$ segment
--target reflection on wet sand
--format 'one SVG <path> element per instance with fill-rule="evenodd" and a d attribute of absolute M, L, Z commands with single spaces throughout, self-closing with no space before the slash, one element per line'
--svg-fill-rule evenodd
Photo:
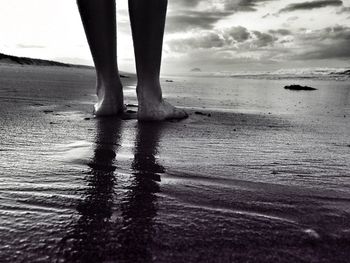
<path fill-rule="evenodd" d="M 114 225 L 111 218 L 114 200 L 114 187 L 116 180 L 114 172 L 116 168 L 115 164 L 116 155 L 121 137 L 122 124 L 120 120 L 111 118 L 109 119 L 101 119 L 97 120 L 97 129 L 95 143 L 95 147 L 92 159 L 89 164 L 90 169 L 85 178 L 88 187 L 83 196 L 83 200 L 78 204 L 77 209 L 80 216 L 74 227 L 73 233 L 65 238 L 66 248 L 64 252 L 64 257 L 66 261 L 73 262 L 101 262 L 107 259 L 111 251 L 113 251 L 113 231 Z"/>
<path fill-rule="evenodd" d="M 126 187 L 118 185 L 118 174 L 116 170 L 117 154 L 122 135 L 122 121 L 112 118 L 105 118 L 97 120 L 97 133 L 93 158 L 89 164 L 90 170 L 85 179 L 89 188 L 85 191 L 83 201 L 76 207 L 80 216 L 74 227 L 73 233 L 64 239 L 64 257 L 66 261 L 81 262 L 100 262 L 114 260 L 125 262 L 152 262 L 150 247 L 152 243 L 153 222 L 157 212 L 156 204 L 157 200 L 156 193 L 160 190 L 156 181 L 160 181 L 159 173 L 163 172 L 164 168 L 156 162 L 157 147 L 161 131 L 161 126 L 150 124 L 137 124 L 137 135 L 132 166 L 133 171 L 130 182 Z M 126 191 L 122 198 L 117 201 L 115 191 Z"/>
<path fill-rule="evenodd" d="M 160 181 L 160 173 L 164 173 L 164 168 L 156 162 L 157 149 L 161 131 L 161 126 L 157 124 L 142 123 L 137 125 L 137 135 L 134 153 L 134 160 L 132 166 L 134 178 L 128 189 L 128 191 L 121 207 L 123 220 L 123 227 L 120 236 L 120 243 L 122 247 L 122 252 L 123 258 L 129 262 L 152 262 L 151 248 L 152 244 L 153 228 L 154 219 L 157 214 L 157 209 L 156 204 L 157 200 L 156 193 L 159 192 L 159 186 L 156 181 Z"/>

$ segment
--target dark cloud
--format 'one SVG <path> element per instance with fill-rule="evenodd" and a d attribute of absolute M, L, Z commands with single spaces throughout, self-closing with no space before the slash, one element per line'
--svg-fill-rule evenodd
<path fill-rule="evenodd" d="M 256 11 L 258 5 L 262 3 L 274 1 L 275 0 L 226 0 L 224 6 L 225 6 L 225 10 L 244 11 Z"/>
<path fill-rule="evenodd" d="M 350 13 L 350 7 L 347 7 L 343 6 L 337 13 L 337 14 Z"/>
<path fill-rule="evenodd" d="M 234 26 L 227 28 L 221 28 L 217 26 L 219 21 L 226 19 L 238 12 L 253 12 L 263 5 L 276 0 L 199 0 L 186 2 L 180 0 L 175 8 L 169 9 L 167 20 L 167 30 L 171 32 L 187 32 L 191 30 L 190 34 L 173 35 L 177 38 L 171 38 L 165 43 L 167 52 L 174 57 L 173 53 L 180 56 L 182 61 L 198 64 L 202 62 L 207 64 L 224 65 L 240 65 L 260 63 L 262 65 L 270 63 L 312 63 L 316 61 L 345 61 L 350 59 L 350 27 L 344 26 L 338 26 L 328 27 L 321 30 L 313 30 L 309 28 L 302 30 L 288 26 L 290 21 L 303 19 L 302 14 L 295 12 L 292 17 L 287 16 L 283 18 L 286 26 L 279 22 L 280 27 L 263 30 L 249 30 L 243 26 Z M 335 12 L 348 13 L 349 8 L 344 7 L 342 0 L 303 0 L 306 1 L 287 5 L 277 13 L 270 9 L 264 17 L 273 16 L 277 19 L 283 15 L 278 14 L 295 11 L 309 10 L 326 7 L 336 7 L 329 12 L 335 16 Z M 184 6 L 189 7 L 184 10 Z"/>
<path fill-rule="evenodd" d="M 275 30 L 269 30 L 269 33 L 278 35 L 287 36 L 285 35 L 290 35 L 293 33 L 289 30 L 285 29 L 279 29 Z"/>
<path fill-rule="evenodd" d="M 302 33 L 297 37 L 299 42 L 301 42 L 303 50 L 297 57 L 301 59 L 350 59 L 350 27 L 340 26 L 336 26 L 334 27 L 328 27 L 324 29 L 315 31 L 311 33 L 307 34 Z"/>
<path fill-rule="evenodd" d="M 341 41 L 343 42 L 338 42 L 337 47 L 332 46 L 328 45 L 324 45 L 320 46 L 314 50 L 305 53 L 300 56 L 298 56 L 298 58 L 303 60 L 328 59 L 347 59 L 347 61 L 350 57 L 350 43 L 345 41 Z"/>
<path fill-rule="evenodd" d="M 258 31 L 253 31 L 254 35 L 256 36 L 256 40 L 252 43 L 257 47 L 264 47 L 273 45 L 273 43 L 278 39 L 269 34 L 260 32 Z"/>
<path fill-rule="evenodd" d="M 264 63 L 281 61 L 281 63 L 303 61 L 325 61 L 329 60 L 348 61 L 350 58 L 350 27 L 344 26 L 337 26 L 329 27 L 319 30 L 309 30 L 303 29 L 293 32 L 283 29 L 273 29 L 266 32 L 256 31 L 249 31 L 245 27 L 237 26 L 223 31 L 217 30 L 210 30 L 181 39 L 173 40 L 168 43 L 168 47 L 171 51 L 184 54 L 190 60 L 192 60 L 201 53 L 201 59 L 222 65 L 233 63 L 233 64 L 242 62 L 247 58 Z"/>
<path fill-rule="evenodd" d="M 170 3 L 173 4 L 183 7 L 195 7 L 202 1 L 204 0 L 177 0 Z"/>
<path fill-rule="evenodd" d="M 287 17 L 287 21 L 295 21 L 299 19 L 299 17 L 297 16 L 293 16 L 288 18 Z"/>
<path fill-rule="evenodd" d="M 298 36 L 298 39 L 300 39 L 304 41 L 311 41 L 316 43 L 314 44 L 319 44 L 323 42 L 330 42 L 344 40 L 350 41 L 350 27 L 343 26 L 337 25 L 339 26 L 328 27 L 320 30 L 310 31 L 312 32 L 306 34 L 305 31 L 307 29 L 301 29 L 301 31 Z"/>
<path fill-rule="evenodd" d="M 255 11 L 259 4 L 266 2 L 275 1 L 277 0 L 222 0 L 218 2 L 223 3 L 225 11 L 226 10 L 243 11 Z M 212 3 L 216 3 L 219 1 L 215 0 L 177 0 L 173 2 L 170 2 L 171 5 L 183 7 L 195 7 L 199 5 L 202 2 L 207 5 L 209 5 Z"/>
<path fill-rule="evenodd" d="M 272 35 L 264 32 L 256 31 L 249 32 L 247 29 L 241 26 L 238 26 L 227 29 L 223 31 L 207 31 L 200 34 L 194 34 L 193 36 L 180 39 L 173 40 L 168 43 L 169 48 L 173 51 L 182 53 L 183 52 L 190 52 L 194 50 L 203 49 L 219 50 L 224 51 L 231 50 L 242 50 L 244 51 L 259 50 L 273 47 L 276 41 L 278 41 L 278 37 Z"/>
<path fill-rule="evenodd" d="M 331 6 L 340 6 L 344 3 L 340 0 L 317 0 L 319 1 L 306 2 L 291 4 L 280 10 L 279 12 L 289 12 L 299 10 L 308 10 L 326 7 Z"/>
<path fill-rule="evenodd" d="M 236 26 L 238 27 L 233 27 L 229 29 L 225 32 L 226 38 L 231 37 L 232 39 L 233 40 L 237 42 L 243 42 L 249 39 L 251 35 L 250 34 L 247 29 L 241 26 Z"/>
<path fill-rule="evenodd" d="M 194 50 L 201 49 L 206 49 L 204 50 L 222 48 L 226 45 L 226 41 L 220 34 L 212 32 L 204 32 L 199 35 L 197 35 L 194 37 L 173 40 L 167 43 L 169 47 L 172 51 L 182 53 Z"/>
<path fill-rule="evenodd" d="M 259 5 L 266 2 L 274 1 L 276 0 L 223 0 L 219 1 L 223 7 L 219 9 L 217 7 L 213 8 L 211 4 L 219 2 L 215 0 L 203 1 L 205 0 L 180 0 L 178 1 L 170 2 L 170 6 L 169 10 L 167 17 L 167 32 L 173 32 L 184 31 L 194 29 L 210 29 L 219 21 L 237 12 L 244 12 L 255 11 Z M 197 7 L 202 1 L 208 8 L 203 11 L 198 11 Z"/>
<path fill-rule="evenodd" d="M 181 13 L 177 12 L 170 12 L 167 17 L 166 29 L 168 32 L 183 31 L 189 30 L 195 28 L 207 29 L 211 29 L 215 23 L 227 16 L 231 14 L 231 13 L 223 11 L 204 12 L 192 11 L 182 11 Z"/>
<path fill-rule="evenodd" d="M 273 0 L 199 0 L 187 2 L 179 0 L 181 4 L 169 9 L 167 24 L 167 30 L 178 34 L 171 35 L 165 43 L 166 60 L 172 59 L 174 64 L 196 67 L 202 65 L 214 71 L 218 68 L 224 69 L 229 71 L 237 69 L 260 70 L 283 67 L 291 67 L 303 65 L 347 65 L 350 60 L 350 26 L 333 26 L 337 23 L 344 23 L 344 18 L 350 13 L 350 7 L 345 6 L 348 2 L 339 0 L 309 0 L 287 1 L 281 10 L 273 8 Z M 267 10 L 263 6 L 270 3 L 272 7 L 265 12 L 256 12 L 257 19 L 270 18 L 277 21 L 275 26 L 262 30 L 253 30 L 257 28 L 246 28 L 244 23 L 228 25 L 228 19 L 233 18 L 237 12 L 254 12 L 258 10 Z M 308 24 L 310 18 L 305 11 L 310 10 L 316 10 L 320 8 L 325 8 L 321 11 L 328 11 L 326 28 L 314 30 L 325 23 L 323 22 L 316 26 L 312 23 Z M 290 22 L 297 20 L 301 23 L 305 19 L 304 29 L 297 28 L 297 24 Z M 339 19 L 337 19 L 337 14 L 342 14 Z M 315 19 L 325 19 L 321 17 L 316 18 Z"/>

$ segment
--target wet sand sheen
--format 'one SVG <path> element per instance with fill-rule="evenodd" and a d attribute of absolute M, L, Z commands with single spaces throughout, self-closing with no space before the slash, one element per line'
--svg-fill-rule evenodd
<path fill-rule="evenodd" d="M 321 262 L 346 262 L 349 255 L 350 228 L 349 215 L 349 151 L 344 130 L 350 125 L 333 117 L 334 128 L 324 125 L 324 120 L 308 122 L 314 116 L 296 113 L 289 115 L 243 112 L 239 105 L 248 106 L 236 101 L 241 111 L 231 112 L 226 109 L 207 110 L 217 102 L 208 99 L 202 103 L 208 108 L 190 109 L 191 116 L 187 121 L 158 124 L 140 124 L 135 120 L 120 120 L 116 118 L 95 119 L 90 116 L 94 84 L 93 71 L 80 69 L 74 70 L 21 67 L 4 67 L 0 83 L 12 91 L 1 89 L 1 153 L 0 214 L 2 222 L 0 246 L 4 248 L 0 257 L 2 262 L 36 261 L 99 262 L 109 261 L 136 262 Z M 188 107 L 197 99 L 195 88 L 192 97 L 187 93 L 184 98 L 170 89 L 170 85 L 185 85 L 176 80 L 165 87 L 171 100 Z M 135 104 L 135 97 L 129 88 L 127 103 Z M 260 110 L 259 106 L 252 103 L 251 108 Z M 193 114 L 200 110 L 207 115 Z M 37 101 L 38 92 L 43 95 Z"/>

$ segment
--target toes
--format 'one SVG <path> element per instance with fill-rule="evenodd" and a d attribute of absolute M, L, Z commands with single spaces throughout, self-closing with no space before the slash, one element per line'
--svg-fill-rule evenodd
<path fill-rule="evenodd" d="M 142 106 L 139 103 L 138 114 L 138 119 L 141 121 L 160 121 L 176 119 L 183 119 L 188 117 L 188 114 L 183 110 L 175 107 L 166 101 L 163 100 L 162 102 L 157 105 L 151 104 L 146 104 Z"/>
<path fill-rule="evenodd" d="M 175 117 L 180 119 L 185 118 L 189 117 L 188 116 L 188 115 L 184 110 L 180 109 L 176 109 L 175 112 Z"/>
<path fill-rule="evenodd" d="M 184 119 L 188 117 L 188 115 L 184 110 L 176 108 L 177 107 L 174 107 L 172 113 L 170 114 L 166 118 L 167 120 L 172 119 Z"/>

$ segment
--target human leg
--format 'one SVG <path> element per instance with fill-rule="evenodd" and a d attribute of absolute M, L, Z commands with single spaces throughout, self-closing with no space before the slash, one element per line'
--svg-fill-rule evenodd
<path fill-rule="evenodd" d="M 122 86 L 119 75 L 118 70 L 116 52 L 116 17 L 115 0 L 77 0 L 79 10 L 96 69 L 97 81 L 97 93 L 98 101 L 95 105 L 95 114 L 96 116 L 117 114 L 123 111 L 123 95 Z"/>
<path fill-rule="evenodd" d="M 138 116 L 138 120 L 154 120 L 179 119 L 187 117 L 187 113 L 183 110 L 179 109 L 164 101 L 162 96 L 162 92 L 159 79 L 160 73 L 162 49 L 167 4 L 167 0 L 129 0 L 129 10 L 134 46 L 137 74 L 138 78 L 137 91 L 137 95 L 139 103 Z"/>

